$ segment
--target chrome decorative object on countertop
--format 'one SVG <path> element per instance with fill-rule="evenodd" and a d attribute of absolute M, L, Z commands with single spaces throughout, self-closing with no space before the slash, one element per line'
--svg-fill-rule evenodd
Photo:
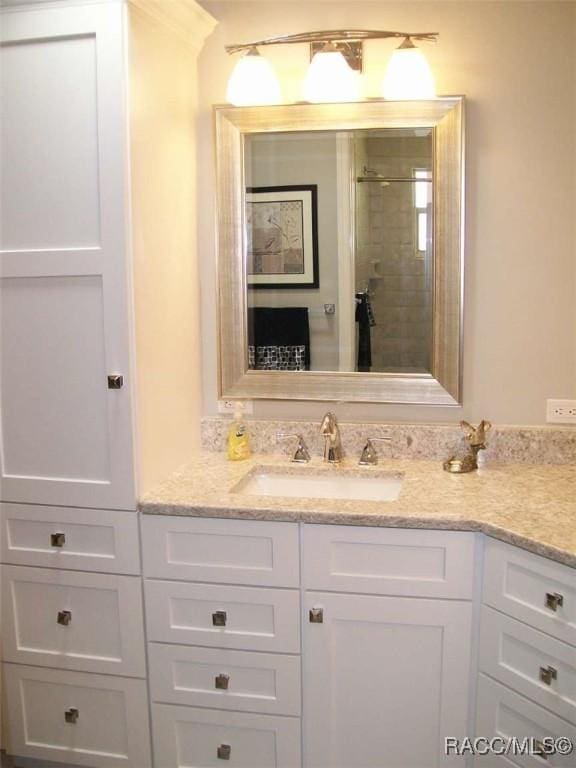
<path fill-rule="evenodd" d="M 486 434 L 492 426 L 490 422 L 486 420 L 482 420 L 476 428 L 464 420 L 459 423 L 464 432 L 468 445 L 468 450 L 461 456 L 455 455 L 449 458 L 443 465 L 444 470 L 453 473 L 466 473 L 478 469 L 478 455 L 479 451 L 486 448 Z"/>

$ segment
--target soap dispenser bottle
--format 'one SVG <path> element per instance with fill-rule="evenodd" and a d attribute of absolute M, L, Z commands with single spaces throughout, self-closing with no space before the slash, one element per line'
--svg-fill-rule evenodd
<path fill-rule="evenodd" d="M 249 458 L 251 453 L 250 444 L 250 438 L 247 428 L 242 419 L 242 403 L 238 402 L 235 407 L 233 420 L 228 432 L 228 447 L 227 451 L 229 461 L 235 461 L 244 460 Z"/>

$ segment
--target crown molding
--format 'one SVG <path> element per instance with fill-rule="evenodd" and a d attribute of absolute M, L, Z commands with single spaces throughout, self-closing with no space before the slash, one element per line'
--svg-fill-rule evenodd
<path fill-rule="evenodd" d="M 195 50 L 199 50 L 207 37 L 211 34 L 218 22 L 209 12 L 204 9 L 194 0 L 155 0 L 128 0 L 128 4 L 142 12 L 166 28 Z"/>

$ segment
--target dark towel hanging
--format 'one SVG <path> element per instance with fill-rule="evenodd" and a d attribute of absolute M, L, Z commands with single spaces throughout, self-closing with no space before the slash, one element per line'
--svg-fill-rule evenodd
<path fill-rule="evenodd" d="M 310 338 L 308 308 L 296 307 L 271 308 L 266 307 L 248 308 L 249 364 L 249 368 L 260 370 L 310 370 Z"/>
<path fill-rule="evenodd" d="M 356 304 L 355 319 L 358 324 L 358 346 L 357 369 L 360 372 L 369 372 L 372 364 L 371 349 L 371 333 L 370 328 L 374 323 L 372 312 L 368 296 L 365 292 L 356 293 Z"/>

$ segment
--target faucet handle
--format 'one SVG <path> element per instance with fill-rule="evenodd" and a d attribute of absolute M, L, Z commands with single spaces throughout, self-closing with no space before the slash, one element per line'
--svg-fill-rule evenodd
<path fill-rule="evenodd" d="M 295 463 L 308 463 L 310 460 L 310 455 L 302 435 L 295 433 L 286 433 L 278 432 L 276 436 L 278 440 L 281 440 L 293 438 L 297 439 L 297 447 L 291 461 Z"/>
<path fill-rule="evenodd" d="M 374 441 L 391 442 L 392 438 L 388 436 L 384 437 L 368 437 L 360 458 L 358 463 L 363 466 L 372 465 L 376 465 L 378 462 L 378 455 L 373 444 Z"/>

